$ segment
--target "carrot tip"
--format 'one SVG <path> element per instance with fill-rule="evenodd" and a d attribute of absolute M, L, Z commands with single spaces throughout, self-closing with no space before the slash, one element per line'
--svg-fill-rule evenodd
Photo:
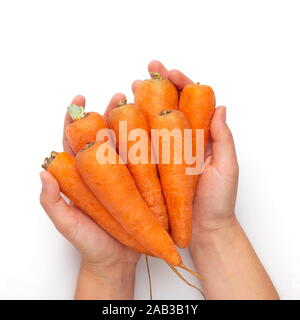
<path fill-rule="evenodd" d="M 183 269 L 196 277 L 201 280 L 204 280 L 199 274 L 195 272 L 188 268 L 182 263 L 182 264 L 177 267 L 179 267 Z"/>
<path fill-rule="evenodd" d="M 152 283 L 150 269 L 148 256 L 149 255 L 145 254 L 146 264 L 148 277 L 149 287 L 150 300 L 153 300 L 152 287 Z"/>
<path fill-rule="evenodd" d="M 184 278 L 174 266 L 169 265 L 169 266 L 174 273 L 182 280 L 187 284 L 192 287 L 194 288 L 201 293 L 201 294 L 204 298 L 206 301 L 206 297 L 205 295 L 201 289 L 194 285 Z"/>

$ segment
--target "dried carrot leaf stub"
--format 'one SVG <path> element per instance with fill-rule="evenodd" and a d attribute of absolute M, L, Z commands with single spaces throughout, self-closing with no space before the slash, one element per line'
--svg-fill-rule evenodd
<path fill-rule="evenodd" d="M 83 118 L 88 114 L 86 113 L 85 112 L 85 108 L 83 106 L 79 106 L 74 104 L 70 104 L 72 105 L 68 106 L 67 110 L 73 121 L 74 120 L 78 120 Z"/>
<path fill-rule="evenodd" d="M 73 121 L 66 127 L 65 132 L 68 142 L 72 150 L 75 154 L 81 150 L 87 143 L 96 141 L 97 134 L 100 130 L 109 128 L 107 124 L 103 117 L 99 114 L 95 112 L 86 113 L 84 110 L 84 107 L 80 106 L 72 105 L 68 107 L 68 111 Z"/>
<path fill-rule="evenodd" d="M 75 158 L 66 152 L 58 153 L 52 151 L 50 157 L 46 158 L 42 167 L 53 175 L 59 185 L 61 192 L 86 214 L 108 233 L 123 244 L 132 248 L 141 253 L 145 253 L 146 251 L 137 241 L 133 239 L 102 205 L 95 197 L 84 183 L 77 169 Z"/>
<path fill-rule="evenodd" d="M 48 167 L 51 163 L 56 157 L 59 153 L 58 152 L 52 151 L 50 155 L 50 157 L 46 157 L 44 160 L 44 162 L 41 167 L 46 170 L 48 169 Z"/>

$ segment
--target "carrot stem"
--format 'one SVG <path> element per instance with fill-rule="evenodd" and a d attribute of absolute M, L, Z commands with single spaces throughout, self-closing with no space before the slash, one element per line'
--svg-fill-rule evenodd
<path fill-rule="evenodd" d="M 184 278 L 174 266 L 169 265 L 169 266 L 174 273 L 187 284 L 192 287 L 194 288 L 201 293 L 201 294 L 204 298 L 206 301 L 206 297 L 201 289 L 194 285 Z"/>
<path fill-rule="evenodd" d="M 117 107 L 121 107 L 125 105 L 127 105 L 127 99 L 123 100 L 120 100 L 117 106 Z"/>
<path fill-rule="evenodd" d="M 68 112 L 73 120 L 78 120 L 83 118 L 87 116 L 87 112 L 86 114 L 83 106 L 80 106 L 73 104 L 69 106 L 68 107 Z"/>
<path fill-rule="evenodd" d="M 148 276 L 149 288 L 150 300 L 153 300 L 152 289 L 152 283 L 150 269 L 148 255 L 145 254 L 145 256 L 147 271 Z"/>
<path fill-rule="evenodd" d="M 157 79 L 161 80 L 162 78 L 160 74 L 161 73 L 151 72 L 150 71 L 150 75 L 152 79 Z"/>
<path fill-rule="evenodd" d="M 168 114 L 173 112 L 171 111 L 173 110 L 164 110 L 160 112 L 159 115 L 159 116 L 163 116 Z"/>
<path fill-rule="evenodd" d="M 59 153 L 54 151 L 52 151 L 50 155 L 50 157 L 46 157 L 44 160 L 44 163 L 42 164 L 42 168 L 46 170 L 47 170 L 47 169 L 50 164 L 56 157 Z"/>

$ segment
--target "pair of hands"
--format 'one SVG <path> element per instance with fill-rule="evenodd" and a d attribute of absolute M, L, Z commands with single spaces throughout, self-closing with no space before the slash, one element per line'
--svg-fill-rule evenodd
<path fill-rule="evenodd" d="M 205 156 L 204 170 L 199 180 L 194 202 L 193 223 L 193 238 L 191 250 L 195 250 L 197 243 L 205 233 L 214 231 L 224 227 L 234 219 L 234 211 L 236 196 L 238 176 L 238 167 L 232 135 L 226 123 L 226 107 L 217 107 L 213 117 L 211 127 L 211 142 Z M 100 274 L 107 270 L 127 268 L 134 268 L 141 255 L 119 243 L 103 230 L 80 210 L 74 206 L 67 204 L 61 196 L 58 184 L 51 174 L 45 171 L 41 173 L 42 189 L 40 199 L 41 204 L 59 232 L 71 242 L 78 250 L 82 257 L 82 268 L 91 273 Z M 170 80 L 180 91 L 192 81 L 180 71 L 174 70 L 168 71 L 159 61 L 152 61 L 148 66 L 149 72 L 159 72 L 162 77 Z M 125 94 L 117 93 L 111 100 L 105 112 L 104 117 L 122 100 L 126 99 Z M 76 96 L 71 103 L 84 106 L 86 99 L 82 96 Z M 72 154 L 64 133 L 63 144 L 64 150 Z M 136 79 L 132 85 L 133 94 L 141 81 Z M 65 120 L 64 129 L 71 120 L 67 113 Z"/>

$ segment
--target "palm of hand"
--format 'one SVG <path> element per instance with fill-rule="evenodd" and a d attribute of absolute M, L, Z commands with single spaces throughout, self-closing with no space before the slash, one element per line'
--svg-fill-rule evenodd
<path fill-rule="evenodd" d="M 232 169 L 220 168 L 213 160 L 213 156 L 209 155 L 205 160 L 205 164 L 203 172 L 199 179 L 194 202 L 194 224 L 199 231 L 207 229 L 212 229 L 217 228 L 228 218 L 233 214 L 234 210 L 236 194 L 238 173 L 236 169 Z"/>
<path fill-rule="evenodd" d="M 74 228 L 68 229 L 69 235 L 73 242 L 81 253 L 84 259 L 91 263 L 102 263 L 106 265 L 112 265 L 118 262 L 128 262 L 137 261 L 140 254 L 120 243 L 102 229 L 93 221 L 89 218 L 80 210 L 76 207 L 70 205 L 68 214 L 73 216 L 75 221 Z"/>

